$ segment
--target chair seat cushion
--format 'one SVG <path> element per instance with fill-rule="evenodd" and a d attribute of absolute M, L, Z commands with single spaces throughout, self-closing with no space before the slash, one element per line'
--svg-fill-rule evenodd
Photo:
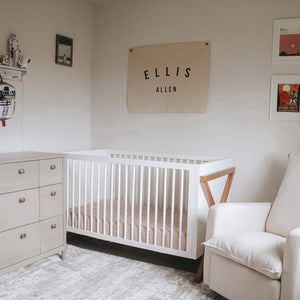
<path fill-rule="evenodd" d="M 203 243 L 210 251 L 253 269 L 267 276 L 272 279 L 281 279 L 282 268 L 283 252 L 286 241 L 285 237 L 264 232 L 255 232 L 241 235 L 226 234 L 217 236 Z"/>

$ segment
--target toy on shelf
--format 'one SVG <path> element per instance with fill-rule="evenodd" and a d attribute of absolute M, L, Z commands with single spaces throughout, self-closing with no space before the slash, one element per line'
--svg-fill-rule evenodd
<path fill-rule="evenodd" d="M 9 64 L 9 58 L 8 54 L 3 54 L 1 57 L 1 62 L 0 60 L 1 64 L 2 65 L 8 66 Z"/>
<path fill-rule="evenodd" d="M 14 114 L 15 110 L 15 102 L 16 92 L 15 88 L 11 85 L 5 82 L 3 82 L 3 78 L 0 74 L 0 119 L 2 123 L 2 126 L 5 127 L 6 125 L 6 121 L 7 119 L 11 119 Z"/>
<path fill-rule="evenodd" d="M 10 66 L 17 67 L 17 64 L 21 51 L 19 48 L 19 42 L 16 38 L 16 36 L 15 34 L 11 34 L 11 36 L 9 39 L 9 46 L 10 56 L 10 60 L 9 62 Z"/>
<path fill-rule="evenodd" d="M 15 34 L 11 34 L 11 35 L 8 41 L 10 57 L 9 61 L 9 65 L 13 67 L 20 68 L 27 68 L 27 67 L 31 60 L 27 57 L 21 54 L 21 51 L 19 46 L 19 42 L 17 39 Z"/>
<path fill-rule="evenodd" d="M 17 64 L 19 68 L 26 69 L 31 60 L 30 58 L 29 60 L 29 58 L 22 55 L 21 55 L 18 60 Z"/>

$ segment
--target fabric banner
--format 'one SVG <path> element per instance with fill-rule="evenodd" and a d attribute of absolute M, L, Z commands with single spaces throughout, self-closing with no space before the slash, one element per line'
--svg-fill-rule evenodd
<path fill-rule="evenodd" d="M 128 80 L 127 103 L 128 111 L 134 113 L 194 113 L 205 112 L 206 108 L 208 88 L 210 56 L 210 46 L 209 42 L 191 42 L 187 43 L 170 44 L 154 46 L 140 47 L 130 49 L 128 63 Z"/>

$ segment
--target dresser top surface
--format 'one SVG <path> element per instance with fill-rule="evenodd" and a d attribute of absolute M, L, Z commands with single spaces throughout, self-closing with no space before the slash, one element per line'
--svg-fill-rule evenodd
<path fill-rule="evenodd" d="M 28 161 L 46 159 L 60 158 L 64 155 L 60 153 L 55 153 L 37 152 L 27 151 L 25 152 L 18 152 L 4 153 L 0 153 L 0 164 L 17 162 Z"/>

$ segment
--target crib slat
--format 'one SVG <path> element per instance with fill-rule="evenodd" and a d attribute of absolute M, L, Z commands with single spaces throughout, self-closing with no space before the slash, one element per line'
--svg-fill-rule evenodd
<path fill-rule="evenodd" d="M 118 199 L 117 216 L 117 237 L 119 237 L 120 229 L 119 230 L 120 222 L 120 205 L 121 189 L 121 164 L 119 164 L 118 169 Z"/>
<path fill-rule="evenodd" d="M 74 227 L 75 213 L 74 214 L 75 210 L 75 170 L 76 172 L 75 168 L 75 164 L 76 162 L 77 161 L 73 160 L 72 167 L 72 174 L 73 172 L 72 177 L 72 212 L 73 210 L 72 219 L 72 227 Z"/>
<path fill-rule="evenodd" d="M 85 206 L 84 215 L 84 230 L 88 229 L 87 228 L 87 163 L 89 162 L 85 161 L 85 185 L 84 202 L 84 208 Z"/>
<path fill-rule="evenodd" d="M 149 231 L 150 215 L 150 204 L 151 188 L 151 167 L 148 167 L 148 186 L 147 203 L 147 232 L 146 243 L 149 244 Z"/>
<path fill-rule="evenodd" d="M 142 209 L 143 193 L 143 184 L 144 170 L 144 166 L 142 166 L 141 169 L 140 186 L 140 192 L 139 215 L 139 242 L 141 242 L 142 223 Z"/>
<path fill-rule="evenodd" d="M 81 228 L 81 184 L 82 186 L 81 179 L 81 173 L 82 165 L 82 161 L 79 161 L 78 172 L 79 170 L 78 181 L 79 181 L 78 188 L 78 228 Z"/>
<path fill-rule="evenodd" d="M 110 236 L 112 236 L 113 232 L 113 205 L 114 189 L 114 172 L 115 164 L 112 163 L 111 166 L 111 185 L 110 202 Z"/>
<path fill-rule="evenodd" d="M 67 188 L 66 192 L 67 194 L 66 193 L 67 201 L 67 219 L 66 223 L 68 227 L 69 225 L 69 213 L 70 207 L 69 209 L 70 194 L 69 189 L 70 191 L 70 182 L 69 184 L 70 178 L 69 180 L 70 174 L 70 161 L 68 158 L 67 163 Z M 72 211 L 72 215 L 73 214 L 76 212 Z"/>
<path fill-rule="evenodd" d="M 103 234 L 106 234 L 106 206 L 107 190 L 107 163 L 105 163 L 104 178 L 104 198 L 103 202 L 104 200 L 103 216 Z"/>
<path fill-rule="evenodd" d="M 167 170 L 165 167 L 164 172 L 164 188 L 163 205 L 163 225 L 162 242 L 162 247 L 166 246 L 165 245 L 165 238 L 166 220 L 166 208 L 167 190 Z"/>
<path fill-rule="evenodd" d="M 100 206 L 100 190 L 101 184 L 100 179 L 101 181 L 100 177 L 101 173 L 101 164 L 99 163 L 97 163 L 97 172 L 98 170 L 97 175 L 97 233 L 99 233 L 99 222 Z"/>
<path fill-rule="evenodd" d="M 135 179 L 136 167 L 134 164 L 133 169 L 133 173 L 132 178 L 133 176 L 132 185 L 132 195 L 131 212 L 131 240 L 134 240 L 134 212 L 135 196 Z"/>
<path fill-rule="evenodd" d="M 183 199 L 184 181 L 184 171 L 182 168 L 181 172 L 181 176 L 180 193 L 180 209 L 179 226 L 179 235 L 178 246 L 178 250 L 181 250 L 181 246 L 182 230 L 182 226 L 183 208 Z"/>
<path fill-rule="evenodd" d="M 128 194 L 128 165 L 126 165 L 125 172 L 125 202 L 124 215 L 125 213 L 124 218 L 124 238 L 127 239 L 127 210 Z"/>
<path fill-rule="evenodd" d="M 174 211 L 175 195 L 175 171 L 177 170 L 173 169 L 172 184 L 172 200 L 171 207 L 171 235 L 170 248 L 173 249 L 173 243 L 174 227 Z"/>
<path fill-rule="evenodd" d="M 91 201 L 90 206 L 90 231 L 93 232 L 93 218 L 94 220 L 93 213 L 93 202 L 94 186 L 94 163 L 92 160 L 91 165 L 91 183 L 90 187 L 91 185 L 90 198 Z"/>
<path fill-rule="evenodd" d="M 157 166 L 156 171 L 156 177 L 155 194 L 155 223 L 154 227 L 155 225 L 154 232 L 154 245 L 158 244 L 157 243 L 157 221 L 158 205 L 158 195 L 159 179 L 159 169 Z"/>

